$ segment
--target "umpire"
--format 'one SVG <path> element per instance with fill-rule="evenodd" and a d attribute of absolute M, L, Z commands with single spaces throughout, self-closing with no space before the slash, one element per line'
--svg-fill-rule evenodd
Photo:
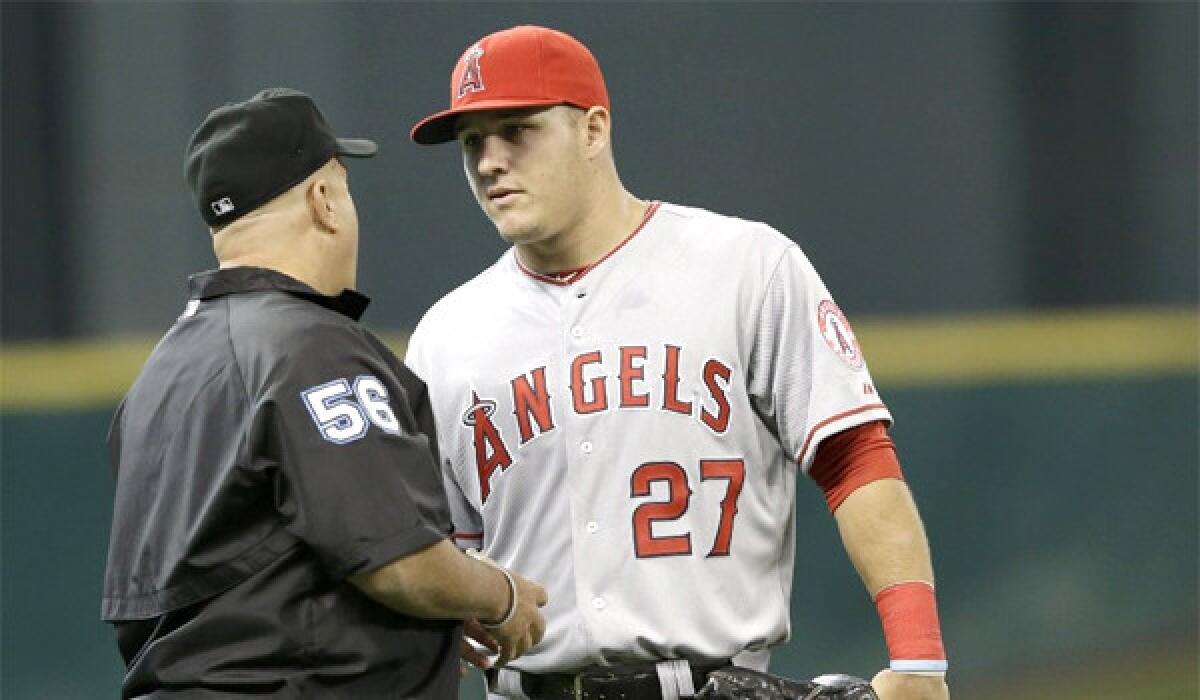
<path fill-rule="evenodd" d="M 122 697 L 166 698 L 230 697 L 449 698 L 457 696 L 462 619 L 492 624 L 477 638 L 494 641 L 503 664 L 542 638 L 544 590 L 519 575 L 462 555 L 446 538 L 452 527 L 438 468 L 433 424 L 424 385 L 358 322 L 369 300 L 355 291 L 358 219 L 341 158 L 374 156 L 373 141 L 337 139 L 309 96 L 279 87 L 212 111 L 193 135 L 187 149 L 186 174 L 201 215 L 210 227 L 219 269 L 192 276 L 186 309 L 158 344 L 115 415 L 108 442 L 116 477 L 115 505 L 104 590 L 103 619 L 114 623 L 119 650 L 127 666 Z"/>

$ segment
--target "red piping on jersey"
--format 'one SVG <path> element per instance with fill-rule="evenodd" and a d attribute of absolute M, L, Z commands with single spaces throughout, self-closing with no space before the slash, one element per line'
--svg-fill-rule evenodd
<path fill-rule="evenodd" d="M 831 423 L 849 416 L 868 411 L 878 409 L 886 409 L 885 405 L 880 403 L 866 405 L 834 415 L 818 423 L 810 430 L 803 443 L 801 449 L 795 459 L 796 462 L 802 464 L 803 456 L 806 452 L 811 441 L 815 434 L 822 428 Z"/>
<path fill-rule="evenodd" d="M 520 257 L 514 253 L 514 258 L 519 268 L 529 276 L 540 281 L 558 286 L 567 286 L 579 280 L 593 269 L 600 265 L 624 246 L 642 230 L 658 209 L 661 202 L 653 201 L 649 206 L 645 215 L 636 228 L 627 237 L 600 259 L 593 263 L 580 268 L 562 271 L 557 275 L 546 275 L 529 269 L 521 262 Z"/>
<path fill-rule="evenodd" d="M 477 539 L 482 540 L 483 536 L 482 531 L 477 533 L 454 533 L 452 536 L 453 539 L 458 540 L 462 540 L 466 539 L 473 540 Z"/>

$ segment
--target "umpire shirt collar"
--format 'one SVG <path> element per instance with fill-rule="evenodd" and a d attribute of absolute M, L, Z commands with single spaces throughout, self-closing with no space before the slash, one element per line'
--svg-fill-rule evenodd
<path fill-rule="evenodd" d="M 206 300 L 226 295 L 257 291 L 277 290 L 297 296 L 342 314 L 356 321 L 360 318 L 370 302 L 368 297 L 354 290 L 346 289 L 334 296 L 323 295 L 307 285 L 278 271 L 255 267 L 233 267 L 197 273 L 189 278 L 189 298 Z"/>

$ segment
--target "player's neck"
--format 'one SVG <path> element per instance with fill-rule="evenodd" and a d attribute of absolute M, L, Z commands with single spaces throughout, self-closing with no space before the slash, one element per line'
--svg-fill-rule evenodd
<path fill-rule="evenodd" d="M 534 243 L 518 245 L 517 253 L 523 265 L 532 270 L 544 274 L 553 274 L 587 267 L 602 259 L 629 237 L 643 223 L 649 204 L 622 189 L 612 200 L 593 207 L 582 214 L 578 223 L 568 230 Z"/>

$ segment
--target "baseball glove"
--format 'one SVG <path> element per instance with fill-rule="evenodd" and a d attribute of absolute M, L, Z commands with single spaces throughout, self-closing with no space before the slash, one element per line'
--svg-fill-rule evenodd
<path fill-rule="evenodd" d="M 831 674 L 820 676 L 810 681 L 799 681 L 743 668 L 731 666 L 710 672 L 707 681 L 694 697 L 704 700 L 878 700 L 869 683 L 863 679 L 841 674 Z"/>

